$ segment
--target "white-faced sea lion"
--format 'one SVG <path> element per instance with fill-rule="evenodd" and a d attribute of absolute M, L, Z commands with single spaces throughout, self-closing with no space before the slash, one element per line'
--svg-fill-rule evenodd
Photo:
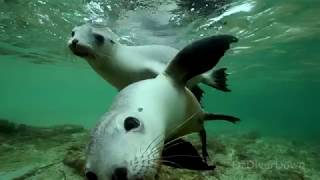
<path fill-rule="evenodd" d="M 113 102 L 109 110 L 102 118 L 93 131 L 87 151 L 86 170 L 86 176 L 88 180 L 129 180 L 152 179 L 154 178 L 161 163 L 177 167 L 199 170 L 210 170 L 215 168 L 211 166 L 204 162 L 195 149 L 191 144 L 178 138 L 188 134 L 201 131 L 203 128 L 204 121 L 217 119 L 215 114 L 208 113 L 203 110 L 199 102 L 194 95 L 186 86 L 188 81 L 198 75 L 208 71 L 214 67 L 229 48 L 230 44 L 237 41 L 236 37 L 226 35 L 208 37 L 195 42 L 187 46 L 178 53 L 169 64 L 166 69 L 155 78 L 144 80 L 131 84 L 120 91 Z"/>
<path fill-rule="evenodd" d="M 68 42 L 68 46 L 73 53 L 78 56 L 83 57 L 98 74 L 116 88 L 120 90 L 132 83 L 137 81 L 155 77 L 159 74 L 163 72 L 168 63 L 175 57 L 179 50 L 168 46 L 158 45 L 128 46 L 118 42 L 119 37 L 108 28 L 95 26 L 87 24 L 75 27 L 72 31 L 71 36 Z M 209 71 L 195 77 L 188 83 L 188 87 L 195 93 L 199 100 L 202 92 L 196 85 L 200 82 L 223 91 L 231 91 L 227 88 L 225 68 Z"/>

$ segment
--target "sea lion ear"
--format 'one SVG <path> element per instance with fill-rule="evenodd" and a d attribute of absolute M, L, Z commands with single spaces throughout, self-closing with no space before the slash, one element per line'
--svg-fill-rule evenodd
<path fill-rule="evenodd" d="M 219 61 L 226 51 L 230 48 L 230 44 L 239 41 L 236 37 L 229 35 L 220 35 L 216 36 L 212 36 L 194 42 L 188 45 L 179 52 L 166 68 L 165 73 L 177 82 L 183 85 L 186 85 L 187 81 L 194 77 L 207 71 L 213 68 Z"/>
<path fill-rule="evenodd" d="M 120 38 L 117 34 L 112 31 L 109 27 L 105 27 L 106 38 L 107 36 L 109 40 L 109 42 L 112 44 L 116 44 L 114 43 L 119 42 Z"/>
<path fill-rule="evenodd" d="M 213 165 L 211 166 L 207 164 L 199 154 L 195 148 L 191 143 L 181 139 L 177 139 L 166 144 L 162 153 L 162 156 L 163 164 L 172 167 L 177 168 L 203 171 L 208 170 L 214 170 L 215 166 Z"/>
<path fill-rule="evenodd" d="M 93 33 L 96 42 L 99 44 L 103 44 L 105 40 L 105 37 L 103 35 L 96 33 L 94 35 Z"/>

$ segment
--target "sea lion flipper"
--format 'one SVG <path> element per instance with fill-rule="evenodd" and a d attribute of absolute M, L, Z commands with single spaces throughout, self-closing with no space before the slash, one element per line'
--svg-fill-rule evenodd
<path fill-rule="evenodd" d="M 201 105 L 201 100 L 204 93 L 204 91 L 197 85 L 194 86 L 189 88 L 191 92 L 192 92 L 199 102 Z"/>
<path fill-rule="evenodd" d="M 226 72 L 227 68 L 222 68 L 211 71 L 209 74 L 208 73 L 202 81 L 205 84 L 218 90 L 226 92 L 230 92 L 231 91 L 227 86 L 227 78 L 228 74 Z"/>
<path fill-rule="evenodd" d="M 220 35 L 216 36 L 212 36 L 194 42 L 188 45 L 179 52 L 166 68 L 165 73 L 178 83 L 185 85 L 187 81 L 194 77 L 198 75 L 206 72 L 214 67 L 219 61 L 226 51 L 230 48 L 230 44 L 239 41 L 236 37 L 229 35 Z"/>
<path fill-rule="evenodd" d="M 195 148 L 191 143 L 186 141 L 182 139 L 178 139 L 166 144 L 162 153 L 162 156 L 163 164 L 171 167 L 184 169 L 197 170 L 214 170 L 215 166 L 213 165 L 209 165 L 204 161 Z"/>
<path fill-rule="evenodd" d="M 207 160 L 209 157 L 209 155 L 207 149 L 207 136 L 205 128 L 203 126 L 203 129 L 199 131 L 199 136 L 201 141 L 202 155 L 205 162 L 207 162 Z"/>
<path fill-rule="evenodd" d="M 205 113 L 204 118 L 205 121 L 212 120 L 224 120 L 229 122 L 236 123 L 240 121 L 240 119 L 236 117 L 228 115 L 218 114 L 209 113 Z"/>

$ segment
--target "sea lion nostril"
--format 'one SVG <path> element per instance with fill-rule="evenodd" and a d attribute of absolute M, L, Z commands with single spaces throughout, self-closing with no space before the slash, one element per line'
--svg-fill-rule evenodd
<path fill-rule="evenodd" d="M 73 47 L 74 46 L 78 44 L 79 40 L 77 39 L 73 39 L 72 42 Z"/>
<path fill-rule="evenodd" d="M 87 179 L 88 180 L 98 180 L 98 179 L 95 173 L 91 172 L 87 172 L 85 175 Z"/>
<path fill-rule="evenodd" d="M 127 168 L 116 168 L 113 173 L 112 176 L 112 180 L 127 180 L 128 178 L 127 176 L 128 172 Z"/>

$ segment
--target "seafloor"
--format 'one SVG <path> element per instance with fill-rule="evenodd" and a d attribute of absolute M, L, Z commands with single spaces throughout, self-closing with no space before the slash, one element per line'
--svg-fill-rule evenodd
<path fill-rule="evenodd" d="M 170 179 L 175 180 L 208 180 L 239 180 L 243 179 L 250 180 L 320 180 L 320 145 L 310 143 L 260 136 L 258 133 L 253 132 L 244 134 L 229 134 L 209 135 L 208 145 L 211 163 L 215 163 L 217 167 L 214 171 L 206 172 L 189 171 L 163 167 L 160 174 L 160 180 Z M 84 158 L 83 151 L 88 140 L 88 131 L 79 126 L 66 125 L 47 128 L 33 127 L 25 125 L 18 125 L 5 120 L 0 120 L 0 180 L 76 180 L 84 179 L 82 176 L 83 162 Z M 194 143 L 199 148 L 198 136 L 191 136 L 187 138 Z"/>

